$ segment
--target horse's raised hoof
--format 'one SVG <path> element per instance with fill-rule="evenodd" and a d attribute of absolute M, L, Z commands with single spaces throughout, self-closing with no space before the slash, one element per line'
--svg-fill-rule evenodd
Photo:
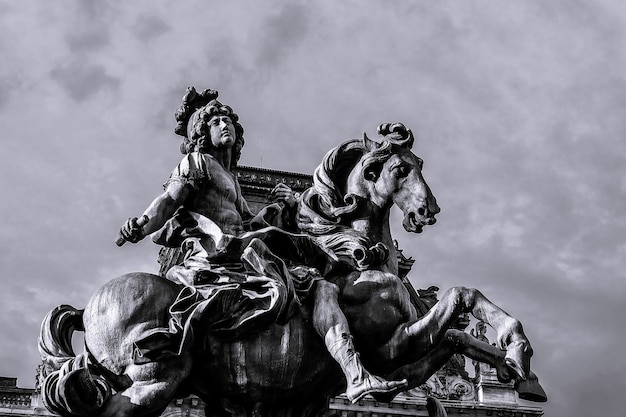
<path fill-rule="evenodd" d="M 522 380 L 526 380 L 530 371 L 530 359 L 533 353 L 532 349 L 527 341 L 513 341 L 507 347 L 505 357 L 505 361 L 506 365 L 513 369 Z"/>
<path fill-rule="evenodd" d="M 345 394 L 352 403 L 356 403 L 368 394 L 372 395 L 377 401 L 384 402 L 389 402 L 399 393 L 407 389 L 408 387 L 408 383 L 406 379 L 398 381 L 389 381 L 374 375 L 369 374 L 365 376 L 359 384 L 349 384 Z M 390 396 L 390 401 L 381 401 L 377 399 L 383 396 Z"/>
<path fill-rule="evenodd" d="M 525 380 L 520 380 L 516 383 L 515 388 L 520 398 L 525 400 L 537 402 L 547 402 L 547 395 L 541 385 L 538 381 L 538 379 L 534 373 L 530 371 L 528 378 Z"/>

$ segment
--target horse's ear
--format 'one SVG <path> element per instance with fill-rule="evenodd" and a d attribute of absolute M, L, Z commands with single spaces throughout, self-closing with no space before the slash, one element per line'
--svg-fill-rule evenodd
<path fill-rule="evenodd" d="M 371 161 L 364 166 L 363 175 L 365 180 L 374 182 L 378 180 L 382 166 L 382 164 Z M 368 138 L 367 134 L 364 131 L 363 135 L 362 144 L 366 152 L 370 152 L 375 150 L 379 148 L 381 144 Z"/>
<path fill-rule="evenodd" d="M 369 151 L 376 149 L 379 147 L 379 143 L 370 139 L 369 138 L 365 132 L 364 131 L 362 141 L 363 147 Z"/>
<path fill-rule="evenodd" d="M 411 150 L 414 144 L 415 140 L 413 133 L 411 129 L 407 129 L 407 138 L 406 147 Z"/>

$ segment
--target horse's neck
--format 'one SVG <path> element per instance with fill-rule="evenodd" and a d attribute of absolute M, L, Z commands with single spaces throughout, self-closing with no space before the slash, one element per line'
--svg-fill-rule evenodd
<path fill-rule="evenodd" d="M 378 213 L 374 213 L 368 218 L 360 219 L 356 219 L 352 221 L 351 227 L 357 231 L 362 233 L 368 237 L 374 244 L 380 242 L 386 245 L 389 250 L 389 257 L 382 269 L 397 275 L 398 271 L 398 266 L 396 249 L 392 237 L 389 222 L 390 210 L 382 210 Z"/>

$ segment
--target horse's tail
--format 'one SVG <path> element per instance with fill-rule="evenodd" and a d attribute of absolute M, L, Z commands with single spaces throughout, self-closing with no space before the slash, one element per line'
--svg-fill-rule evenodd
<path fill-rule="evenodd" d="M 61 305 L 49 312 L 42 323 L 39 339 L 39 350 L 42 358 L 41 385 L 42 398 L 46 408 L 52 412 L 66 417 L 89 416 L 96 415 L 98 411 L 111 395 L 111 387 L 104 377 L 98 374 L 97 369 L 90 364 L 87 352 L 76 355 L 72 347 L 72 336 L 75 331 L 84 331 L 83 320 L 83 310 L 78 310 L 68 305 Z"/>

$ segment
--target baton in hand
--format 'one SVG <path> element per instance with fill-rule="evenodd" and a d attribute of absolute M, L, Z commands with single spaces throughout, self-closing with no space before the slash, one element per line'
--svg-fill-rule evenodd
<path fill-rule="evenodd" d="M 149 218 L 147 215 L 144 215 L 136 221 L 137 226 L 142 227 L 149 222 Z M 127 240 L 122 236 L 121 231 L 118 235 L 117 239 L 115 240 L 115 244 L 119 247 L 120 247 L 125 244 Z"/>

